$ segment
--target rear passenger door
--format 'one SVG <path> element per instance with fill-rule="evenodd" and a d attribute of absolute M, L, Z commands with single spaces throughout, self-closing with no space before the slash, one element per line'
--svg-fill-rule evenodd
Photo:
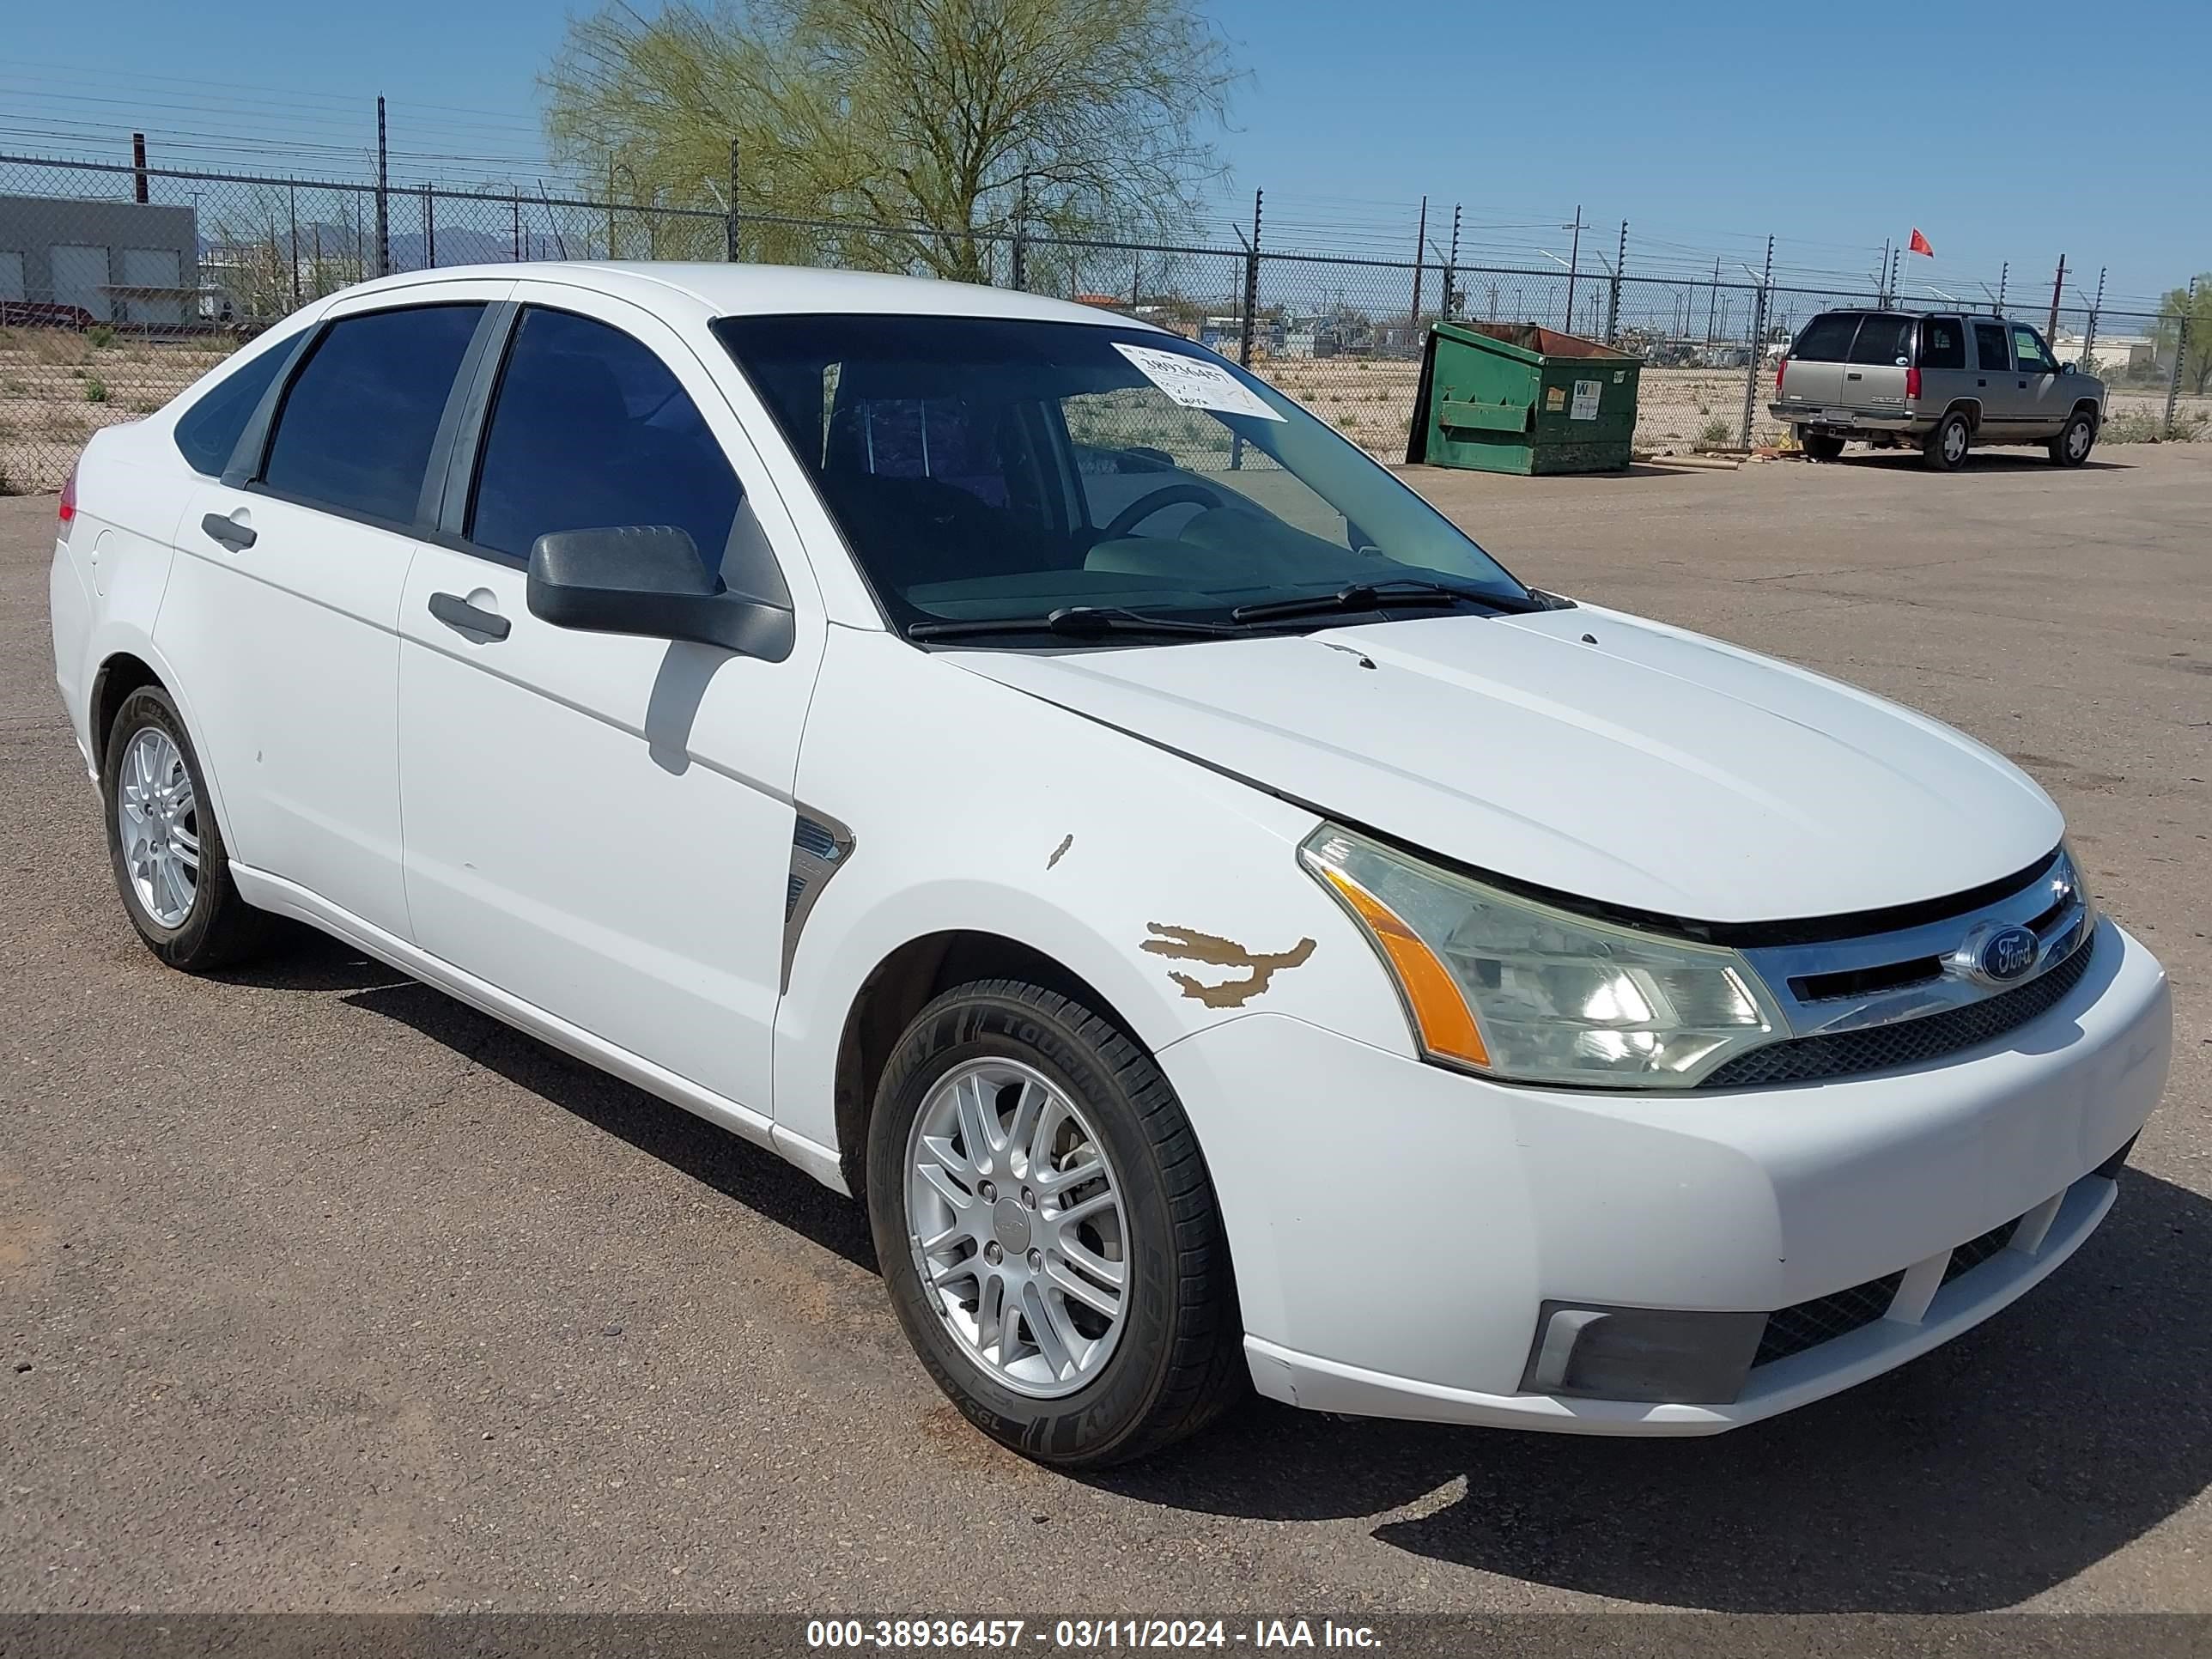
<path fill-rule="evenodd" d="M 368 296 L 325 319 L 266 399 L 274 420 L 256 415 L 220 478 L 202 483 L 187 505 L 155 637 L 192 700 L 206 760 L 221 784 L 234 856 L 241 865 L 294 883 L 335 908 L 404 939 L 410 930 L 401 875 L 397 725 L 399 602 L 426 514 L 425 483 L 451 394 L 490 300 L 510 283 L 437 284 L 438 303 L 426 303 L 422 289 Z"/>
<path fill-rule="evenodd" d="M 1975 395 L 1981 399 L 1983 434 L 1989 441 L 2012 442 L 2020 434 L 2029 414 L 2021 385 L 2013 368 L 2007 325 L 1998 320 L 1976 319 L 1972 327 L 1975 355 Z"/>

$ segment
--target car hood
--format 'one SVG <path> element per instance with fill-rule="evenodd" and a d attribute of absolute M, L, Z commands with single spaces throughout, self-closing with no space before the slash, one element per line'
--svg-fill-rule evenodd
<path fill-rule="evenodd" d="M 1772 921 L 1844 914 L 1947 896 L 2022 870 L 2057 844 L 2063 820 L 2045 792 L 2003 757 L 1950 728 L 1848 685 L 1686 632 L 1590 605 L 1519 617 L 1441 617 L 1168 647 L 1042 653 L 966 650 L 943 654 L 962 667 L 1331 814 L 1499 875 L 1624 907 L 1711 922 Z"/>

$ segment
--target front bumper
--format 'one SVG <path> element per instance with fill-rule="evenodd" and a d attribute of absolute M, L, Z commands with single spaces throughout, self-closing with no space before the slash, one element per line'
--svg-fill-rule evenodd
<path fill-rule="evenodd" d="M 1834 1393 L 1936 1346 L 2018 1297 L 2081 1245 L 2112 1204 L 2116 1183 L 2094 1171 L 2140 1129 L 2163 1088 L 2172 1036 L 2164 971 L 2142 945 L 2106 919 L 2087 975 L 2044 1016 L 1982 1047 L 1919 1067 L 1808 1085 L 1675 1097 L 1528 1089 L 1468 1078 L 1279 1016 L 1255 1013 L 1172 1044 L 1159 1056 L 1205 1146 L 1234 1258 L 1253 1377 L 1260 1391 L 1304 1407 L 1352 1413 L 1586 1432 L 1712 1433 Z M 1528 1392 L 1521 1386 L 1544 1301 L 1738 1313 L 1796 1309 L 1901 1273 L 1911 1287 L 1869 1324 L 1753 1369 L 1738 1396 L 1723 1405 L 1650 1404 Z M 1940 1283 L 1954 1248 L 2018 1220 L 2011 1243 L 1971 1270 Z"/>

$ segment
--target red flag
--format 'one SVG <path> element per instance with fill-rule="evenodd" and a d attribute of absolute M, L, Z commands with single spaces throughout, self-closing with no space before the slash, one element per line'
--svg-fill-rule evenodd
<path fill-rule="evenodd" d="M 1917 254 L 1933 258 L 1933 248 L 1919 229 L 1916 227 L 1911 229 L 1908 252 Z"/>

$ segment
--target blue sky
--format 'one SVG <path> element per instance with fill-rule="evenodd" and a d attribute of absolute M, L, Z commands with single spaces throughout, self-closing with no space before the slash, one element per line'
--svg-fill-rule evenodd
<path fill-rule="evenodd" d="M 2151 295 L 2212 264 L 2204 173 L 2212 9 L 2201 0 L 1926 8 L 1868 18 L 1817 6 L 1479 5 L 1411 0 L 1369 8 L 1278 0 L 1213 0 L 1206 7 L 1248 70 L 1222 149 L 1243 215 L 1255 184 L 1268 188 L 1270 240 L 1385 255 L 1410 253 L 1416 203 L 1426 193 L 1436 227 L 1463 204 L 1467 246 L 1538 264 L 1577 205 L 1608 257 L 1622 217 L 1630 220 L 1630 269 L 1679 273 L 1715 256 L 1758 264 L 1771 231 L 1784 268 L 1873 271 L 1883 241 L 1921 227 L 1940 257 L 1909 264 L 1909 278 L 1967 289 L 2013 264 L 2012 292 L 2045 295 L 2062 251 L 2088 288 L 2108 265 L 2113 295 Z M 122 155 L 135 125 L 174 164 L 356 174 L 374 141 L 374 96 L 391 99 L 394 149 L 410 177 L 526 176 L 538 165 L 535 76 L 560 41 L 567 13 L 540 0 L 385 0 L 366 7 L 229 0 L 212 9 L 163 0 L 102 0 L 96 7 L 14 7 L 0 77 L 0 150 Z"/>

